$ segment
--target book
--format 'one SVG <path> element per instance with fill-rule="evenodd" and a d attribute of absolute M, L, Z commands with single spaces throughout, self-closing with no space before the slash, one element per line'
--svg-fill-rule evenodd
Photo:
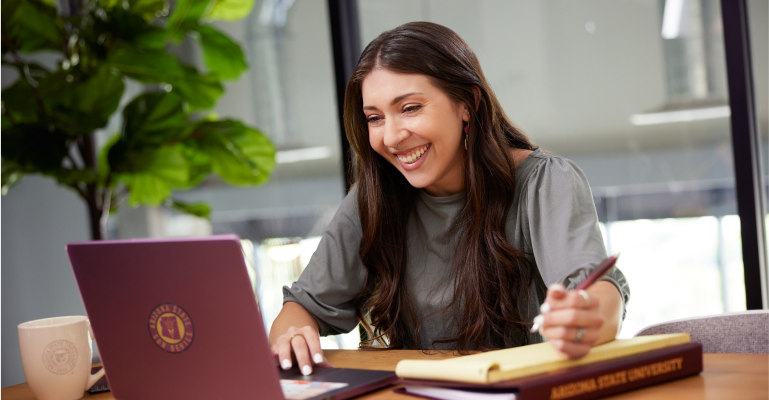
<path fill-rule="evenodd" d="M 570 359 L 556 350 L 548 343 L 543 343 L 500 350 L 443 360 L 401 360 L 396 367 L 396 373 L 399 378 L 487 384 L 599 362 L 620 357 L 632 355 L 690 342 L 690 334 L 682 333 L 644 336 L 628 339 L 618 339 L 592 348 L 587 355 L 576 359 Z"/>
<path fill-rule="evenodd" d="M 492 398 L 503 394 L 518 399 L 582 400 L 605 396 L 645 386 L 696 374 L 702 371 L 702 344 L 690 343 L 623 357 L 593 364 L 556 371 L 490 384 L 473 384 L 457 382 L 416 380 L 406 379 L 399 382 L 407 386 L 396 390 L 402 393 L 414 394 L 422 397 L 438 399 L 463 398 L 457 393 L 469 398 Z M 426 390 L 431 388 L 440 390 Z"/>
<path fill-rule="evenodd" d="M 702 345 L 698 343 L 687 343 L 649 351 L 623 356 L 595 363 L 542 373 L 501 382 L 487 384 L 413 379 L 402 379 L 400 383 L 406 385 L 394 391 L 432 399 L 454 399 L 467 398 L 492 400 L 503 398 L 521 400 L 539 399 L 560 400 L 586 400 L 610 395 L 696 374 L 702 371 Z"/>

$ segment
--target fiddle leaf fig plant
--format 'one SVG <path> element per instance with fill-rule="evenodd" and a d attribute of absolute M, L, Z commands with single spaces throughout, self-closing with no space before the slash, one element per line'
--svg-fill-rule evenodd
<path fill-rule="evenodd" d="M 266 183 L 274 166 L 275 148 L 263 133 L 236 120 L 217 120 L 210 112 L 224 92 L 222 82 L 239 78 L 248 67 L 243 51 L 238 44 L 211 24 L 212 20 L 233 20 L 247 16 L 253 7 L 254 0 L 100 0 L 71 0 L 67 10 L 47 0 L 2 0 L 2 65 L 17 70 L 19 79 L 2 91 L 2 191 L 3 195 L 26 174 L 39 174 L 53 179 L 77 193 L 87 203 L 93 240 L 103 239 L 106 217 L 125 201 L 130 205 L 166 206 L 182 212 L 208 218 L 211 211 L 207 203 L 187 204 L 171 198 L 173 191 L 194 188 L 213 173 L 229 184 L 246 186 Z M 182 61 L 174 51 L 185 40 L 193 40 L 202 49 L 205 71 Z M 120 131 L 99 147 L 95 136 L 118 113 L 123 113 Z M 140 83 L 144 90 L 131 99 L 123 99 L 128 80 Z M 41 52 L 58 57 L 54 68 L 34 61 Z"/>

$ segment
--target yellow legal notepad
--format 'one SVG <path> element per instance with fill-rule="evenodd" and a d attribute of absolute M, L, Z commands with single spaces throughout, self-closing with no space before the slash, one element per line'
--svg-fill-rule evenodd
<path fill-rule="evenodd" d="M 396 367 L 396 374 L 401 378 L 451 381 L 473 383 L 491 383 L 603 361 L 690 342 L 690 335 L 685 333 L 671 334 L 644 336 L 628 339 L 619 339 L 592 348 L 586 356 L 576 359 L 569 359 L 559 353 L 548 343 L 543 343 L 494 351 L 444 360 L 401 360 Z"/>

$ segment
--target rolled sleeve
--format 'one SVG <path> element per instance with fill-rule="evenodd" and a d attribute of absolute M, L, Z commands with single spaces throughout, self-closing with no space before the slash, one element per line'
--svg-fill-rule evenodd
<path fill-rule="evenodd" d="M 587 179 L 582 171 L 570 160 L 558 157 L 548 157 L 542 160 L 532 173 L 525 187 L 527 191 L 524 198 L 526 202 L 523 217 L 528 228 L 530 245 L 537 268 L 545 284 L 560 282 L 568 289 L 573 289 L 578 285 L 608 256 L 599 227 L 595 206 Z M 629 285 L 624 275 L 616 266 L 611 273 L 602 278 L 616 286 L 622 298 L 623 314 L 624 318 L 630 295 Z"/>

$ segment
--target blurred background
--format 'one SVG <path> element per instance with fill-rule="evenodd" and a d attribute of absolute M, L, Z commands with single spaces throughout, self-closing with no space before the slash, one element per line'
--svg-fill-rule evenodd
<path fill-rule="evenodd" d="M 730 129 L 730 115 L 720 3 L 714 0 L 357 0 L 362 46 L 384 31 L 414 20 L 434 21 L 455 30 L 476 52 L 486 76 L 510 118 L 541 148 L 576 161 L 589 178 L 608 252 L 621 252 L 619 266 L 630 282 L 632 295 L 620 337 L 630 337 L 643 326 L 667 320 L 746 309 L 745 292 Z M 246 49 L 251 69 L 237 82 L 226 85 L 226 94 L 215 111 L 222 117 L 235 117 L 264 131 L 277 147 L 277 167 L 266 186 L 238 189 L 211 178 L 198 188 L 173 194 L 178 200 L 210 202 L 213 210 L 210 220 L 175 213 L 165 208 L 124 208 L 108 220 L 108 238 L 185 236 L 230 233 L 238 234 L 251 261 L 251 276 L 268 328 L 282 306 L 281 287 L 297 279 L 345 194 L 334 76 L 334 63 L 327 2 L 318 0 L 257 0 L 252 15 L 241 21 L 217 26 Z M 63 246 L 69 242 L 88 239 L 86 209 L 72 193 L 44 178 L 27 177 L 2 199 L 2 387 L 23 382 L 15 325 L 28 320 L 84 312 Z M 767 155 L 769 62 L 766 0 L 749 0 L 748 5 L 762 154 Z M 357 332 L 323 339 L 324 348 L 357 348 L 359 336 Z M 122 122 L 115 118 L 101 136 L 105 142 Z M 17 77 L 3 66 L 2 85 L 7 88 Z M 188 46 L 188 58 L 201 62 L 195 46 Z"/>

